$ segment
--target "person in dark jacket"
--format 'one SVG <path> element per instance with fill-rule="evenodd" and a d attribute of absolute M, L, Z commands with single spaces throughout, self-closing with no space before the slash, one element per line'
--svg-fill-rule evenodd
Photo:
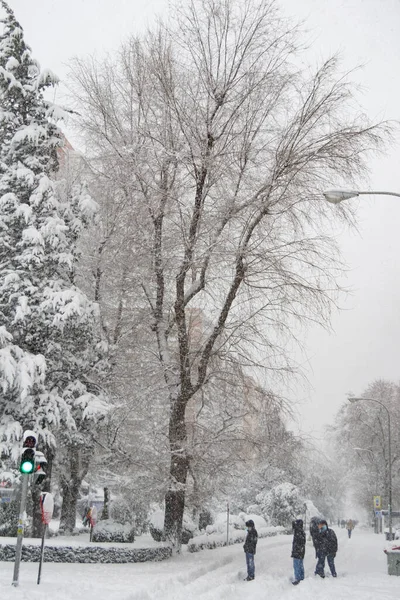
<path fill-rule="evenodd" d="M 247 528 L 247 534 L 243 548 L 246 556 L 247 574 L 245 581 L 250 581 L 254 580 L 255 576 L 255 569 L 254 556 L 256 552 L 256 547 L 258 539 L 258 534 L 255 528 L 254 520 L 249 519 L 245 524 Z"/>
<path fill-rule="evenodd" d="M 318 552 L 318 560 L 315 571 L 315 574 L 323 578 L 325 577 L 324 569 L 325 567 L 325 559 L 326 557 L 332 576 L 337 577 L 334 560 L 338 549 L 338 544 L 336 535 L 334 531 L 328 527 L 326 520 L 321 520 L 318 526 L 319 527 L 321 539 L 320 548 Z"/>
<path fill-rule="evenodd" d="M 292 581 L 293 585 L 297 585 L 300 581 L 304 580 L 304 566 L 303 561 L 305 554 L 306 536 L 303 527 L 303 522 L 300 518 L 292 522 L 292 526 L 294 534 L 293 536 L 292 549 L 291 557 L 293 558 L 294 580 Z"/>
<path fill-rule="evenodd" d="M 320 517 L 312 517 L 310 521 L 310 533 L 315 551 L 315 557 L 318 558 L 318 553 L 321 543 L 321 538 L 319 529 L 318 525 L 320 521 Z"/>

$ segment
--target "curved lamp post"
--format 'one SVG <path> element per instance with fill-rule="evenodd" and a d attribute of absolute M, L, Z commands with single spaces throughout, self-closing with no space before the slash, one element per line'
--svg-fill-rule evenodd
<path fill-rule="evenodd" d="M 386 406 L 381 402 L 377 400 L 370 398 L 362 398 L 348 397 L 349 402 L 353 403 L 362 401 L 375 403 L 383 407 L 386 412 L 388 420 L 388 509 L 389 531 L 389 539 L 392 540 L 393 538 L 392 525 L 392 470 L 391 447 L 391 423 L 390 412 Z"/>
<path fill-rule="evenodd" d="M 400 193 L 391 192 L 383 191 L 365 191 L 351 190 L 331 189 L 333 190 L 328 190 L 322 193 L 327 201 L 333 204 L 337 204 L 345 200 L 360 196 L 361 195 L 384 195 L 395 196 L 400 197 Z"/>

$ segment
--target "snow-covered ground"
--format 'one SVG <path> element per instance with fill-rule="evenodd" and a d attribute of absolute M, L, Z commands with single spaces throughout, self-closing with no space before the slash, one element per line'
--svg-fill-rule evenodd
<path fill-rule="evenodd" d="M 13 563 L 0 563 L 0 600 L 147 600 L 246 600 L 293 600 L 398 600 L 400 596 L 400 577 L 387 575 L 386 555 L 382 552 L 385 545 L 383 536 L 356 528 L 350 541 L 345 530 L 337 530 L 339 545 L 337 560 L 338 579 L 328 577 L 324 580 L 314 576 L 314 553 L 310 542 L 307 543 L 305 563 L 306 579 L 297 587 L 292 586 L 289 579 L 292 575 L 292 562 L 290 558 L 292 536 L 282 536 L 259 540 L 256 558 L 256 579 L 252 582 L 244 582 L 244 554 L 241 545 L 189 554 L 158 563 L 124 564 L 118 565 L 64 564 L 44 563 L 41 585 L 36 584 L 38 564 L 32 563 L 21 563 L 19 588 L 11 587 Z"/>

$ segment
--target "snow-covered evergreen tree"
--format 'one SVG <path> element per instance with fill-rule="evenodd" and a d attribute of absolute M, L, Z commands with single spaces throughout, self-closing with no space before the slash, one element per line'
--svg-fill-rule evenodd
<path fill-rule="evenodd" d="M 97 332 L 98 309 L 75 284 L 75 272 L 78 256 L 77 244 L 81 233 L 92 218 L 96 208 L 84 186 L 75 185 L 72 192 L 54 178 L 58 168 L 58 150 L 64 140 L 57 124 L 60 111 L 44 97 L 44 91 L 58 81 L 50 71 L 42 72 L 25 42 L 22 29 L 6 2 L 1 0 L 3 33 L 0 37 L 0 391 L 0 454 L 10 454 L 19 444 L 22 428 L 29 428 L 36 431 L 43 446 L 54 449 L 57 433 L 62 429 L 65 443 L 73 444 L 84 420 L 86 432 L 108 409 L 102 393 L 96 382 L 96 370 L 101 358 L 101 345 Z"/>

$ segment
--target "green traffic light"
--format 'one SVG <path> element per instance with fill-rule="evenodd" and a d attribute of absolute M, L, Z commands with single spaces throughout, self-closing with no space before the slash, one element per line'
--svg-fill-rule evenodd
<path fill-rule="evenodd" d="M 20 468 L 21 473 L 28 474 L 33 472 L 34 468 L 34 467 L 33 463 L 29 461 L 26 461 L 21 463 Z"/>

